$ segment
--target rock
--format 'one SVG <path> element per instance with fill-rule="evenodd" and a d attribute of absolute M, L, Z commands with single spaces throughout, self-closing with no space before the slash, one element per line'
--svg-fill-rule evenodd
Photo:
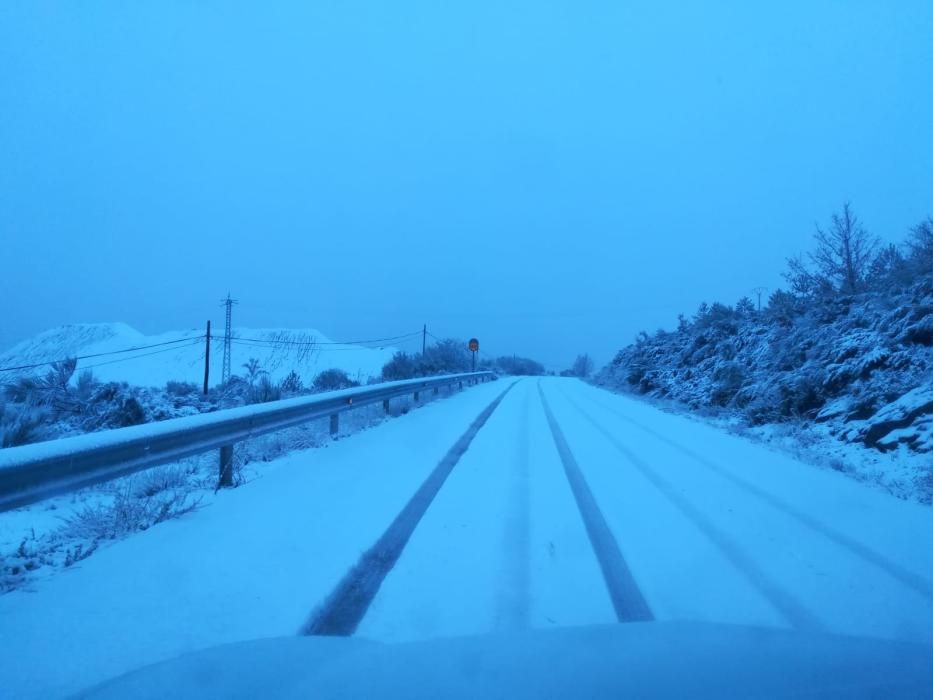
<path fill-rule="evenodd" d="M 850 412 L 851 400 L 848 396 L 828 403 L 815 415 L 815 422 L 824 422 L 836 418 L 841 418 L 845 416 Z"/>
<path fill-rule="evenodd" d="M 910 431 L 904 433 L 905 429 L 911 428 L 916 420 L 919 426 L 914 426 L 915 431 L 928 421 L 918 421 L 921 416 L 933 415 L 933 387 L 923 386 L 909 392 L 883 407 L 868 419 L 860 432 L 862 441 L 868 446 L 890 449 L 898 443 L 903 442 L 913 445 L 918 442 L 924 442 L 920 434 L 914 439 L 909 438 Z M 894 431 L 899 431 L 893 445 L 887 440 L 881 440 Z"/>
<path fill-rule="evenodd" d="M 878 448 L 884 451 L 895 449 L 902 444 L 917 452 L 928 452 L 933 451 L 933 416 L 925 416 L 916 420 L 913 424 L 906 428 L 897 429 L 892 431 L 879 440 L 877 444 Z"/>

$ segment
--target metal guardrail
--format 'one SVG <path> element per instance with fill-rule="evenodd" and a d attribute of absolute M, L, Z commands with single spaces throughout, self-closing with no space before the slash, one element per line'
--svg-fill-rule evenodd
<path fill-rule="evenodd" d="M 390 399 L 412 394 L 417 402 L 420 392 L 455 385 L 473 384 L 496 378 L 493 372 L 477 372 L 392 382 L 213 412 L 0 450 L 0 512 L 193 455 L 220 448 L 219 486 L 232 486 L 233 443 L 330 415 L 332 435 L 337 432 L 339 413 L 382 401 L 387 412 Z"/>

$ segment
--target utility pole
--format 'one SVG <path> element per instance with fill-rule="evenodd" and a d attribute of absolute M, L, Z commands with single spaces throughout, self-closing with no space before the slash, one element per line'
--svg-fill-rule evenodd
<path fill-rule="evenodd" d="M 426 335 L 427 333 L 426 328 L 426 324 L 424 324 L 423 329 L 423 334 L 422 353 L 422 357 L 424 357 L 426 350 Z"/>
<path fill-rule="evenodd" d="M 761 298 L 763 293 L 767 291 L 768 287 L 761 286 L 755 287 L 752 291 L 757 295 L 758 303 L 758 311 L 761 312 Z"/>
<path fill-rule="evenodd" d="M 211 337 L 211 323 L 208 319 L 205 340 L 205 358 L 204 377 L 203 392 L 205 396 L 208 394 L 209 382 L 210 343 Z"/>
<path fill-rule="evenodd" d="M 229 381 L 231 374 L 231 351 L 232 329 L 232 305 L 239 303 L 230 297 L 229 291 L 226 299 L 221 300 L 221 305 L 226 307 L 226 318 L 223 355 L 222 376 L 222 383 L 225 384 Z"/>

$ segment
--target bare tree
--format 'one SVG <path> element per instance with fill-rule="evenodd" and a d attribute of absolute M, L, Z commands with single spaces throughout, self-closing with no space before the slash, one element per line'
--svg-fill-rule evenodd
<path fill-rule="evenodd" d="M 846 202 L 841 213 L 833 213 L 830 229 L 825 230 L 817 226 L 815 237 L 817 248 L 809 257 L 822 276 L 835 282 L 839 290 L 845 293 L 854 293 L 862 289 L 866 277 L 878 246 L 878 240 L 864 229 L 852 210 L 850 204 Z"/>
<path fill-rule="evenodd" d="M 798 255 L 787 259 L 787 271 L 783 275 L 790 285 L 791 292 L 798 296 L 811 298 L 825 296 L 833 291 L 832 284 L 825 276 L 811 271 L 802 257 Z"/>
<path fill-rule="evenodd" d="M 865 281 L 867 287 L 874 289 L 883 289 L 895 283 L 908 280 L 907 262 L 896 244 L 889 244 L 880 248 L 869 268 Z"/>
<path fill-rule="evenodd" d="M 594 363 L 588 354 L 578 355 L 572 366 L 571 372 L 573 376 L 584 378 L 590 375 L 593 371 Z"/>
<path fill-rule="evenodd" d="M 911 236 L 909 242 L 911 261 L 916 268 L 921 272 L 928 272 L 933 271 L 933 218 L 927 218 L 911 230 Z"/>

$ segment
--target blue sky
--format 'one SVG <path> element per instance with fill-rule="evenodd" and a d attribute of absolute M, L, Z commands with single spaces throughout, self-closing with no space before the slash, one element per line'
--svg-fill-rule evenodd
<path fill-rule="evenodd" d="M 5 257 L 0 280 L 0 347 L 61 323 L 120 320 L 150 332 L 222 322 L 218 300 L 229 291 L 240 300 L 235 320 L 242 325 L 315 327 L 335 339 L 394 335 L 427 326 L 437 336 L 478 336 L 491 354 L 529 354 L 559 368 L 586 350 L 602 363 L 643 329 L 670 326 L 705 300 L 732 303 L 758 284 L 777 288 L 785 257 L 807 248 L 815 221 L 824 221 L 848 198 L 870 231 L 894 241 L 933 210 L 933 90 L 933 3 L 844 1 L 775 3 L 673 2 L 459 3 L 10 2 L 0 5 L 0 233 Z"/>

